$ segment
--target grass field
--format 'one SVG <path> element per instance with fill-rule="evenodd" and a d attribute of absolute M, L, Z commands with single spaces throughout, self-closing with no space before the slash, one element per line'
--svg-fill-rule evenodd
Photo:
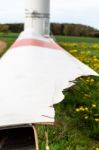
<path fill-rule="evenodd" d="M 84 77 L 86 78 L 81 78 L 77 80 L 76 86 L 64 91 L 65 97 L 64 101 L 59 104 L 55 106 L 56 112 L 56 123 L 54 127 L 50 127 L 48 128 L 49 138 L 49 142 L 51 150 L 99 150 L 99 78 L 97 77 Z M 65 49 L 77 58 L 91 67 L 99 73 L 99 38 L 72 37 L 56 36 L 56 41 Z M 44 133 L 44 129 L 43 127 L 39 128 L 39 132 L 41 132 L 40 137 L 41 138 L 40 143 L 41 146 L 40 149 L 44 150 L 44 139 L 42 134 Z"/>
<path fill-rule="evenodd" d="M 77 79 L 76 85 L 68 90 L 64 90 L 65 97 L 64 101 L 57 105 L 55 105 L 56 113 L 56 122 L 54 126 L 48 126 L 47 128 L 49 135 L 49 140 L 50 150 L 99 150 L 99 78 L 97 77 L 83 77 L 79 79 Z M 73 55 L 91 67 L 99 73 L 99 39 L 97 38 L 73 37 L 55 36 L 56 40 L 62 47 L 68 51 Z M 45 150 L 45 144 L 44 131 L 45 127 L 39 125 L 38 127 L 39 135 L 40 150 Z M 7 35 L 0 34 L 0 40 L 3 40 L 7 42 L 9 48 L 13 41 L 17 38 L 18 34 L 11 34 L 11 33 Z"/>
<path fill-rule="evenodd" d="M 66 36 L 67 37 L 61 36 L 55 36 L 55 37 L 58 42 L 62 41 L 63 42 L 75 42 L 80 43 L 84 42 L 89 43 L 99 43 L 99 38 L 87 37 L 80 37 Z"/>
<path fill-rule="evenodd" d="M 5 41 L 7 44 L 7 49 L 5 51 L 9 48 L 16 39 L 18 37 L 18 33 L 11 33 L 3 34 L 5 33 L 0 33 L 0 39 L 1 41 Z M 2 52 L 0 50 L 0 56 L 2 56 Z"/>

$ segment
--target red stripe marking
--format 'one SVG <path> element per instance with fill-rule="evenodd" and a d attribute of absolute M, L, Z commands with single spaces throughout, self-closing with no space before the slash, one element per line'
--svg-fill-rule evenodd
<path fill-rule="evenodd" d="M 44 41 L 42 41 L 34 39 L 23 39 L 21 40 L 17 40 L 12 46 L 12 48 L 14 48 L 22 46 L 37 46 L 46 48 L 50 48 L 55 49 L 62 50 L 62 49 L 58 44 L 53 41 L 48 41 L 50 42 Z"/>

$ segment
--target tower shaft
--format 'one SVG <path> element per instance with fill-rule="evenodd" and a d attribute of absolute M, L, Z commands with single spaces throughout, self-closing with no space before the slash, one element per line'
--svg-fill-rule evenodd
<path fill-rule="evenodd" d="M 42 35 L 49 35 L 50 29 L 50 25 L 49 21 L 50 13 L 49 15 L 50 9 L 50 0 L 24 0 L 26 1 L 25 10 L 25 24 L 24 26 L 25 30 L 29 28 L 32 28 L 35 32 L 36 33 Z"/>

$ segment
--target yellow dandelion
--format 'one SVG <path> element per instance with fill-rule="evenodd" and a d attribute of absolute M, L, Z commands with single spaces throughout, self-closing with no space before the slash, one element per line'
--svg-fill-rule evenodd
<path fill-rule="evenodd" d="M 90 82 L 87 78 L 86 82 Z"/>
<path fill-rule="evenodd" d="M 79 109 L 81 110 L 79 111 L 84 111 L 85 110 L 83 106 L 82 105 Z"/>
<path fill-rule="evenodd" d="M 94 82 L 94 79 L 91 79 L 90 82 Z"/>
<path fill-rule="evenodd" d="M 95 109 L 96 105 L 97 104 L 92 104 L 92 108 L 93 106 Z"/>
<path fill-rule="evenodd" d="M 86 106 L 85 109 L 84 107 L 85 111 L 88 111 L 88 108 Z"/>
<path fill-rule="evenodd" d="M 81 110 L 78 108 L 74 110 L 77 112 L 79 112 Z"/>
<path fill-rule="evenodd" d="M 98 122 L 99 122 L 99 118 L 95 118 L 95 121 Z"/>
<path fill-rule="evenodd" d="M 75 53 L 79 50 L 73 49 L 75 50 L 70 50 L 71 53 Z"/>
<path fill-rule="evenodd" d="M 88 116 L 83 117 L 87 120 L 88 118 Z"/>

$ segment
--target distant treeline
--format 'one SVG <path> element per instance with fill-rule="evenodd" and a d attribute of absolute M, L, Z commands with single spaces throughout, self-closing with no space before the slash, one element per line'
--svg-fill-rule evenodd
<path fill-rule="evenodd" d="M 51 23 L 51 34 L 55 35 L 59 35 L 72 36 L 84 36 L 89 37 L 87 36 L 94 37 L 99 37 L 99 30 L 95 29 L 92 27 L 84 25 L 78 24 L 70 24 L 66 23 L 62 24 L 56 23 Z M 23 28 L 23 24 L 19 23 L 20 24 L 0 24 L 0 32 L 8 33 L 9 32 L 13 32 L 18 33 L 22 31 L 24 27 Z"/>
<path fill-rule="evenodd" d="M 14 23 L 12 24 L 0 24 L 0 32 L 6 33 L 10 32 L 19 33 L 23 30 L 23 24 L 19 23 L 18 24 Z"/>
<path fill-rule="evenodd" d="M 99 37 L 99 30 L 95 29 L 92 27 L 84 25 L 78 24 L 69 24 L 65 23 L 67 24 L 62 24 L 52 23 L 51 26 L 51 32 L 56 35 L 60 35 L 71 36 L 78 36 L 93 37 Z"/>

